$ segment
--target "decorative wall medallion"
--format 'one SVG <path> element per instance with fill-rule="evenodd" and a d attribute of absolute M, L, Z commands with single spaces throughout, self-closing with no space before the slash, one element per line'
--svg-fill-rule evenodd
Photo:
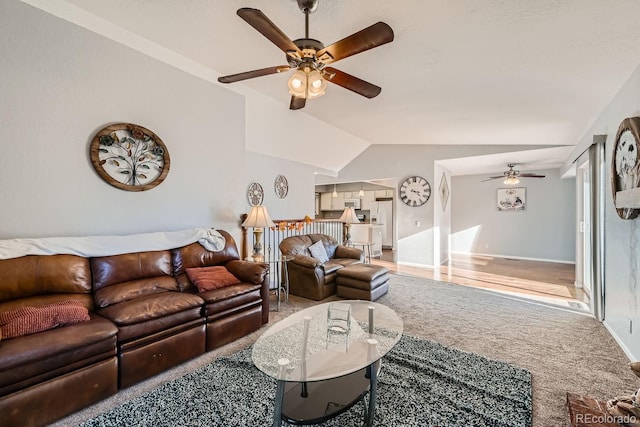
<path fill-rule="evenodd" d="M 612 192 L 615 206 L 616 193 L 619 191 L 629 190 L 640 186 L 640 164 L 638 156 L 638 144 L 640 140 L 640 117 L 631 117 L 623 120 L 618 129 L 612 159 Z M 637 217 L 640 212 L 640 209 L 626 208 L 617 208 L 616 210 L 619 217 L 623 219 L 632 219 Z"/>
<path fill-rule="evenodd" d="M 447 209 L 446 208 L 449 196 L 449 189 L 445 173 L 443 172 L 440 185 L 439 188 L 439 193 L 443 211 Z"/>
<path fill-rule="evenodd" d="M 90 144 L 90 157 L 93 165 L 99 175 L 109 184 L 120 189 L 128 191 L 144 191 L 153 188 L 161 183 L 166 177 L 169 171 L 170 159 L 168 151 L 162 140 L 153 132 L 141 126 L 128 123 L 118 123 L 104 128 L 97 133 Z"/>
<path fill-rule="evenodd" d="M 287 196 L 288 192 L 288 182 L 285 176 L 281 175 L 277 175 L 275 179 L 274 185 L 274 189 L 276 194 L 278 198 L 283 199 Z"/>
<path fill-rule="evenodd" d="M 263 203 L 264 195 L 264 191 L 262 187 L 259 183 L 254 181 L 250 183 L 247 189 L 247 198 L 250 205 L 253 206 L 261 205 Z"/>
<path fill-rule="evenodd" d="M 431 193 L 431 186 L 425 178 L 418 176 L 407 177 L 401 184 L 399 191 L 401 200 L 407 205 L 413 207 L 417 207 L 426 203 L 430 197 Z"/>

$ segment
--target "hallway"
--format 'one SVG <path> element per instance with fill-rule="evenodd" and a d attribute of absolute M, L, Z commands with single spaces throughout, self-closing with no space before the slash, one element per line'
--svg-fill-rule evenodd
<path fill-rule="evenodd" d="M 448 264 L 443 265 L 437 270 L 426 268 L 395 264 L 393 251 L 385 250 L 381 258 L 372 260 L 374 264 L 381 265 L 398 274 L 421 277 L 484 289 L 509 295 L 578 310 L 589 311 L 589 297 L 581 290 L 574 286 L 575 268 L 574 264 L 569 264 L 465 254 L 452 254 L 452 258 Z"/>

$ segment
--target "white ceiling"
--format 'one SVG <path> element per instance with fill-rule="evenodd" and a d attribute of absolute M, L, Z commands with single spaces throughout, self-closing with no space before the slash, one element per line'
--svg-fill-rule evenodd
<path fill-rule="evenodd" d="M 382 87 L 382 94 L 370 100 L 334 85 L 329 86 L 326 96 L 307 102 L 307 107 L 297 113 L 310 115 L 373 144 L 454 144 L 575 145 L 637 66 L 640 58 L 640 1 L 633 0 L 320 0 L 317 11 L 310 16 L 310 36 L 328 45 L 378 21 L 384 21 L 393 28 L 396 37 L 393 42 L 335 63 L 336 68 Z M 260 8 L 290 39 L 304 37 L 304 17 L 294 0 L 264 1 L 246 0 L 56 0 L 57 5 L 78 7 L 201 64 L 220 75 L 285 64 L 284 53 L 236 15 L 238 7 Z M 233 85 L 245 85 L 280 102 L 283 109 L 288 109 L 287 73 L 253 79 Z M 542 156 L 547 164 L 558 165 L 569 153 L 565 148 Z M 51 0 L 24 0 L 46 8 Z M 532 158 L 520 159 L 520 163 L 535 162 Z"/>

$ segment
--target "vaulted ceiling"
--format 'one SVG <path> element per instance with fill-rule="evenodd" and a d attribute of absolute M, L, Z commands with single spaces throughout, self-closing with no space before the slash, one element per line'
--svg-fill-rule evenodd
<path fill-rule="evenodd" d="M 306 108 L 295 113 L 307 114 L 373 144 L 446 144 L 575 145 L 640 62 L 640 3 L 636 0 L 396 0 L 319 0 L 318 8 L 310 17 L 310 36 L 328 45 L 378 21 L 385 21 L 396 33 L 393 42 L 335 63 L 336 68 L 382 87 L 381 95 L 370 100 L 335 85 L 329 85 L 325 96 L 307 102 Z M 235 14 L 240 7 L 259 8 L 291 39 L 304 37 L 304 17 L 294 0 L 265 1 L 249 0 L 70 0 L 57 3 L 83 10 L 189 58 L 221 75 L 285 64 L 284 53 Z M 274 99 L 286 110 L 289 105 L 287 82 L 290 72 L 257 78 L 238 83 Z M 33 4 L 48 3 L 40 0 L 24 0 Z M 566 150 L 560 150 L 558 156 L 566 156 Z"/>

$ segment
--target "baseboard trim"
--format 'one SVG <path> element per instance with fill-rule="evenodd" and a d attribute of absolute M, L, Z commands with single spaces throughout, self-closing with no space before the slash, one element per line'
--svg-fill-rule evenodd
<path fill-rule="evenodd" d="M 399 265 L 403 265 L 413 267 L 425 268 L 434 269 L 434 265 L 428 264 L 414 263 L 410 262 L 398 261 L 397 264 Z"/>
<path fill-rule="evenodd" d="M 637 357 L 630 351 L 626 345 L 614 331 L 607 323 L 608 322 L 604 321 L 602 323 L 613 338 L 623 351 L 625 354 L 629 359 L 629 361 L 633 361 L 640 360 L 640 355 Z"/>
<path fill-rule="evenodd" d="M 546 262 L 560 263 L 565 264 L 571 264 L 575 265 L 575 261 L 560 260 L 552 259 L 525 257 L 509 255 L 499 254 L 480 253 L 474 252 L 451 251 L 452 254 L 473 255 L 477 256 L 481 256 L 501 258 L 510 258 L 514 259 L 535 261 Z"/>

